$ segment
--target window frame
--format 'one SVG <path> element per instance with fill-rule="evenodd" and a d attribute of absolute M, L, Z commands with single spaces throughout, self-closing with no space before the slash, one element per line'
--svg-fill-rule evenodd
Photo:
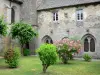
<path fill-rule="evenodd" d="M 96 42 L 94 38 L 90 36 L 89 36 L 85 38 L 84 41 L 84 52 L 95 52 L 95 51 L 96 45 L 95 47 L 96 43 Z M 86 45 L 85 44 L 86 40 L 87 38 L 88 44 L 88 49 L 90 50 L 85 50 L 86 48 L 85 49 Z M 94 45 L 94 50 L 90 48 L 93 48 L 90 46 Z M 92 41 L 93 44 L 91 44 Z"/>
<path fill-rule="evenodd" d="M 59 19 L 58 11 L 54 12 L 53 13 L 53 21 L 58 21 Z"/>
<path fill-rule="evenodd" d="M 76 20 L 79 21 L 83 21 L 84 18 L 83 9 L 77 9 L 76 14 Z"/>

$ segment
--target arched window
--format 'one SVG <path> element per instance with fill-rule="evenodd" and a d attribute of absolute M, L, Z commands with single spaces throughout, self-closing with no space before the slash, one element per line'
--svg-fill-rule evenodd
<path fill-rule="evenodd" d="M 90 41 L 90 50 L 91 52 L 95 52 L 95 40 L 92 38 Z"/>
<path fill-rule="evenodd" d="M 87 52 L 89 51 L 89 45 L 87 37 L 84 41 L 84 51 Z"/>
<path fill-rule="evenodd" d="M 43 42 L 44 43 L 53 44 L 53 41 L 50 36 L 46 35 L 47 36 L 44 36 L 42 40 Z"/>
<path fill-rule="evenodd" d="M 84 52 L 95 52 L 95 40 L 94 36 L 93 36 L 89 34 L 90 35 L 85 35 L 84 38 Z"/>
<path fill-rule="evenodd" d="M 15 21 L 15 12 L 14 8 L 11 8 L 11 23 L 14 23 Z"/>

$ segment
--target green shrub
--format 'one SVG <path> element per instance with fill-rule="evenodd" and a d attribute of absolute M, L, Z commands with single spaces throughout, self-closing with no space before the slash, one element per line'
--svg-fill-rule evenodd
<path fill-rule="evenodd" d="M 36 31 L 37 30 L 34 30 L 32 26 L 29 24 L 27 24 L 23 22 L 19 22 L 14 24 L 13 24 L 11 29 L 11 33 L 10 33 L 13 39 L 18 39 L 22 48 L 21 50 L 23 51 L 21 52 L 23 52 L 25 44 L 27 44 L 29 42 L 38 35 Z M 23 54 L 24 53 L 22 53 L 22 54 Z"/>
<path fill-rule="evenodd" d="M 23 54 L 25 56 L 31 55 L 30 54 L 30 50 L 28 49 L 24 49 Z"/>
<path fill-rule="evenodd" d="M 37 51 L 39 55 L 40 60 L 42 61 L 43 71 L 45 73 L 47 69 L 50 65 L 52 65 L 56 62 L 57 58 L 56 46 L 55 46 L 51 44 L 44 44 L 40 46 L 40 47 Z"/>
<path fill-rule="evenodd" d="M 83 57 L 84 60 L 90 62 L 92 58 L 92 57 L 87 54 L 84 54 Z"/>
<path fill-rule="evenodd" d="M 10 68 L 14 68 L 18 67 L 18 63 L 19 55 L 18 51 L 12 50 L 14 49 L 10 49 L 6 51 L 8 52 L 5 53 L 4 59 L 5 57 L 5 61 L 9 66 Z"/>
<path fill-rule="evenodd" d="M 69 48 L 67 44 L 63 44 L 62 47 L 61 45 L 58 51 L 59 56 L 64 64 L 67 64 L 68 62 L 68 58 L 69 60 L 68 56 L 69 54 L 68 50 Z"/>
<path fill-rule="evenodd" d="M 5 36 L 7 33 L 7 25 L 4 20 L 4 18 L 0 16 L 0 35 L 1 35 Z"/>
<path fill-rule="evenodd" d="M 71 50 L 70 47 L 66 44 L 61 44 L 63 45 L 58 47 L 58 52 L 59 56 L 64 64 L 67 64 L 69 59 L 73 59 L 73 55 L 72 54 L 77 52 L 77 50 L 73 48 Z"/>
<path fill-rule="evenodd" d="M 19 47 L 15 47 L 14 50 L 15 51 L 17 52 L 19 57 L 21 56 L 21 48 Z"/>

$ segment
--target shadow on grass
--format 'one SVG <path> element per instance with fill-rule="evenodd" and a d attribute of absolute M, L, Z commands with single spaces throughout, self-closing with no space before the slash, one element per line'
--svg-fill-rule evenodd
<path fill-rule="evenodd" d="M 39 73 L 39 75 L 59 75 L 57 73 L 49 71 L 48 73 L 48 71 L 45 73 L 41 72 L 43 73 Z"/>
<path fill-rule="evenodd" d="M 70 66 L 77 65 L 80 63 L 81 64 L 85 62 L 84 60 L 80 60 L 72 59 L 74 60 L 69 60 L 67 64 L 65 64 L 61 61 L 56 63 L 55 65 L 66 65 Z"/>
<path fill-rule="evenodd" d="M 0 70 L 9 70 L 7 69 L 12 70 L 17 69 L 19 68 L 11 68 L 7 66 L 4 66 L 0 65 Z"/>
<path fill-rule="evenodd" d="M 67 65 L 69 66 L 72 65 L 70 66 L 75 65 L 78 63 L 67 62 L 69 63 L 65 64 L 61 62 L 54 64 L 57 66 L 58 65 L 59 66 L 63 65 L 61 66 L 65 65 L 63 66 Z"/>
<path fill-rule="evenodd" d="M 1 66 L 0 64 L 0 70 L 9 69 L 11 69 L 7 66 Z"/>

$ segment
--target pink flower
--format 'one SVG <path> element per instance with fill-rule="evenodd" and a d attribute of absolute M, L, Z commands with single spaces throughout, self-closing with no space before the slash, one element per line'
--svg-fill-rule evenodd
<path fill-rule="evenodd" d="M 70 38 L 65 38 L 65 39 L 58 41 L 57 40 L 54 42 L 54 46 L 55 44 L 58 48 L 59 47 L 63 46 L 63 44 L 67 44 L 69 46 L 69 50 L 67 51 L 69 51 L 73 48 L 75 48 L 79 54 L 80 51 L 82 46 L 80 40 L 75 41 L 73 40 L 68 39 Z"/>

